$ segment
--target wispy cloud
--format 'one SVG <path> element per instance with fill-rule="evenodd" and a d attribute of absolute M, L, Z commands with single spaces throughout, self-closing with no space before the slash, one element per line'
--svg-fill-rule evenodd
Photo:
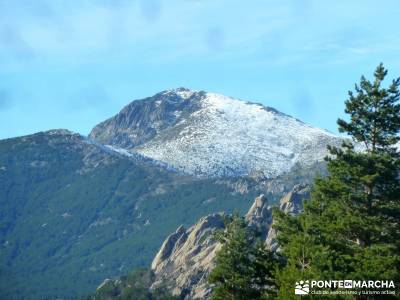
<path fill-rule="evenodd" d="M 313 0 L 301 1 L 285 0 L 280 2 L 255 0 L 244 5 L 242 1 L 220 1 L 147 0 L 129 1 L 118 0 L 84 1 L 77 5 L 70 2 L 38 0 L 25 5 L 7 1 L 0 5 L 0 62 L 4 68 L 20 63 L 57 64 L 79 65 L 86 63 L 99 63 L 105 59 L 110 62 L 126 61 L 134 58 L 136 62 L 161 64 L 187 60 L 246 60 L 245 64 L 286 64 L 313 59 L 319 63 L 329 55 L 332 61 L 337 61 L 351 55 L 367 56 L 373 52 L 398 50 L 399 44 L 393 44 L 384 29 L 377 32 L 375 26 L 366 25 L 364 20 L 372 18 L 375 12 L 360 5 L 358 1 L 350 3 L 343 1 L 328 4 Z M 385 5 L 390 7 L 397 1 L 386 1 Z M 400 10 L 393 5 L 393 16 Z"/>
<path fill-rule="evenodd" d="M 106 2 L 85 1 L 81 6 L 52 4 L 55 2 L 37 1 L 42 5 L 10 8 L 6 8 L 7 22 L 0 22 L 2 34 L 2 49 L 14 53 L 25 53 L 26 56 L 36 54 L 40 59 L 66 61 L 73 59 L 77 61 L 94 59 L 106 53 L 111 57 L 114 53 L 126 55 L 128 53 L 149 60 L 157 54 L 158 62 L 164 55 L 167 59 L 174 56 L 178 59 L 187 55 L 206 56 L 209 50 L 216 50 L 229 53 L 252 47 L 253 42 L 273 29 L 277 22 L 279 9 L 272 12 L 247 13 L 229 6 L 225 7 L 225 3 L 183 1 L 142 0 L 133 2 L 120 1 L 117 6 Z M 15 13 L 22 17 L 14 17 Z M 249 47 L 242 47 L 245 43 Z"/>

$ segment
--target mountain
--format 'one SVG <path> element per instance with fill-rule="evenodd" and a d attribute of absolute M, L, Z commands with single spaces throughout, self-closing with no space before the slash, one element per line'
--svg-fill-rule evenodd
<path fill-rule="evenodd" d="M 222 245 L 213 238 L 213 232 L 224 229 L 224 213 L 215 213 L 201 218 L 192 226 L 187 229 L 181 226 L 173 233 L 167 237 L 154 259 L 151 265 L 152 277 L 151 282 L 147 285 L 152 291 L 164 287 L 179 299 L 209 299 L 212 290 L 207 281 L 207 277 L 215 265 L 215 255 Z M 276 231 L 271 227 L 273 223 L 272 206 L 265 196 L 261 195 L 255 199 L 253 204 L 245 216 L 248 226 L 256 227 L 262 234 L 261 238 L 266 241 L 266 246 L 276 252 Z M 310 187 L 306 185 L 296 185 L 291 192 L 282 197 L 278 208 L 286 213 L 296 215 L 302 210 L 304 200 L 309 198 Z M 113 280 L 107 279 L 98 289 L 95 295 L 95 299 L 114 299 L 129 290 L 129 286 L 122 284 L 121 280 Z M 115 292 L 114 298 L 109 294 L 111 286 Z"/>
<path fill-rule="evenodd" d="M 262 173 L 266 178 L 272 178 L 289 171 L 296 165 L 303 167 L 309 167 L 318 161 L 322 161 L 327 154 L 326 145 L 338 145 L 342 144 L 342 139 L 326 131 L 308 125 L 294 118 L 269 107 L 213 93 L 201 91 L 194 91 L 184 88 L 164 91 L 148 98 L 134 101 L 125 107 L 115 116 L 95 126 L 89 136 L 100 143 L 111 145 L 126 149 L 165 163 L 171 167 L 189 174 L 209 177 L 232 176 L 242 176 Z"/>
<path fill-rule="evenodd" d="M 88 138 L 66 130 L 53 130 L 0 141 L 0 265 L 0 299 L 68 299 L 90 293 L 105 278 L 114 278 L 128 273 L 134 268 L 149 265 L 165 237 L 180 224 L 188 226 L 203 216 L 221 211 L 245 213 L 255 196 L 263 192 L 272 204 L 299 183 L 310 183 L 316 173 L 324 171 L 324 164 L 320 162 L 326 143 L 339 143 L 340 139 L 322 130 L 311 127 L 274 109 L 210 93 L 181 89 L 162 92 L 152 97 L 132 102 L 116 116 L 96 126 Z"/>
<path fill-rule="evenodd" d="M 159 164 L 138 155 L 127 156 L 66 130 L 54 130 L 27 136 L 0 141 L 0 265 L 0 299 L 45 299 L 59 297 L 66 299 L 88 293 L 106 277 L 120 276 L 139 266 L 149 264 L 165 236 L 180 224 L 190 224 L 202 215 L 221 210 L 245 209 L 252 197 L 257 193 L 255 184 L 249 179 L 239 182 L 227 180 L 218 182 L 210 179 L 187 176 L 170 171 Z"/>
<path fill-rule="evenodd" d="M 200 178 L 173 171 L 161 163 L 134 153 L 129 153 L 122 149 L 102 145 L 81 135 L 65 130 L 53 130 L 0 141 L 0 265 L 0 299 L 52 299 L 57 297 L 68 299 L 89 293 L 105 278 L 114 278 L 128 273 L 134 268 L 149 265 L 165 237 L 180 224 L 189 225 L 202 216 L 220 211 L 230 212 L 236 210 L 243 213 L 257 194 L 263 192 L 273 199 L 278 198 L 297 182 L 309 182 L 315 170 L 297 170 L 274 179 L 238 178 Z"/>

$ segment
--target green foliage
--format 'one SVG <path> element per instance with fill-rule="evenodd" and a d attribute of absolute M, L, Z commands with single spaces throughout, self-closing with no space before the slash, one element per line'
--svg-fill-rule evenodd
<path fill-rule="evenodd" d="M 261 296 L 267 297 L 274 294 L 274 282 L 273 278 L 274 266 L 274 255 L 265 249 L 263 243 L 256 238 L 256 234 L 252 229 L 248 227 L 243 219 L 236 214 L 227 220 L 226 229 L 216 233 L 216 237 L 223 245 L 216 257 L 216 266 L 209 275 L 209 282 L 214 285 L 212 300 L 221 300 L 230 299 L 234 300 L 249 299 L 260 299 Z"/>
<path fill-rule="evenodd" d="M 153 290 L 149 289 L 154 281 L 154 276 L 150 270 L 146 269 L 138 269 L 128 276 L 123 276 L 118 280 L 111 280 L 107 281 L 97 290 L 95 294 L 86 298 L 86 300 L 177 300 L 177 298 L 173 296 L 163 287 Z"/>
<path fill-rule="evenodd" d="M 356 95 L 351 91 L 349 91 L 349 98 L 345 103 L 346 107 L 345 112 L 350 115 L 350 121 L 347 122 L 341 119 L 338 120 L 339 130 L 349 134 L 356 140 L 364 143 L 368 151 L 375 151 L 381 149 L 386 150 L 400 140 L 398 133 L 400 125 L 400 104 L 398 103 L 400 96 L 399 92 L 400 78 L 393 80 L 390 86 L 386 89 L 381 87 L 381 83 L 387 75 L 387 71 L 381 63 L 377 68 L 374 74 L 375 79 L 372 83 L 363 76 L 361 78 L 360 84 L 355 86 Z"/>
<path fill-rule="evenodd" d="M 400 130 L 399 79 L 393 81 L 389 89 L 380 88 L 387 71 L 380 64 L 375 73 L 375 81 L 371 83 L 362 77 L 360 87 L 356 86 L 356 96 L 351 92 L 346 104 L 346 111 L 350 116 L 349 122 L 339 119 L 338 123 L 341 131 L 349 134 L 355 141 L 364 143 L 364 152 L 356 151 L 351 143 L 345 143 L 342 149 L 329 147 L 331 157 L 327 158 L 329 176 L 316 179 L 311 198 L 306 204 L 303 215 L 292 217 L 276 211 L 278 238 L 287 262 L 285 267 L 278 272 L 279 299 L 295 299 L 292 291 L 296 281 L 304 279 L 343 279 L 350 278 L 356 280 L 392 280 L 399 283 L 400 277 L 400 186 L 399 175 L 400 169 L 399 154 L 394 146 L 399 139 L 398 134 Z"/>

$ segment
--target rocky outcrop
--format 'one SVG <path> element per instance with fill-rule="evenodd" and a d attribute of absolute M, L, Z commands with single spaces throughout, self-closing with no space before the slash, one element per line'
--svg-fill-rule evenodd
<path fill-rule="evenodd" d="M 256 198 L 253 204 L 248 212 L 245 216 L 246 221 L 247 221 L 249 226 L 254 228 L 261 233 L 261 238 L 266 239 L 270 227 L 272 222 L 272 207 L 268 203 L 267 199 L 263 194 Z"/>
<path fill-rule="evenodd" d="M 213 261 L 216 252 L 222 246 L 213 239 L 213 232 L 224 227 L 223 214 L 214 214 L 202 218 L 193 226 L 186 230 L 180 226 L 177 231 L 168 237 L 157 254 L 152 263 L 151 268 L 157 278 L 152 286 L 153 289 L 165 284 L 174 295 L 180 295 L 188 299 L 206 299 L 210 292 L 210 288 L 207 283 L 207 277 L 210 271 L 213 267 Z"/>
<path fill-rule="evenodd" d="M 295 187 L 287 194 L 281 199 L 279 207 L 280 210 L 287 214 L 293 215 L 297 215 L 301 213 L 303 209 L 303 200 L 310 198 L 310 187 L 307 185 L 298 184 L 300 185 L 293 186 Z M 270 250 L 275 251 L 279 251 L 279 246 L 277 242 L 277 233 L 275 229 L 272 224 L 269 228 L 266 239 L 266 245 Z"/>
<path fill-rule="evenodd" d="M 304 199 L 308 199 L 310 196 L 310 186 L 306 185 L 299 184 L 299 185 L 294 186 L 293 190 L 287 194 L 281 199 L 279 209 L 280 207 L 280 210 L 288 214 L 295 215 L 297 215 L 301 213 L 303 209 L 303 201 Z"/>
<path fill-rule="evenodd" d="M 174 295 L 178 295 L 185 299 L 208 299 L 211 292 L 211 288 L 207 282 L 208 275 L 214 266 L 214 259 L 217 252 L 222 245 L 213 239 L 213 231 L 224 228 L 223 214 L 214 214 L 202 218 L 194 225 L 186 230 L 181 226 L 165 240 L 152 263 L 151 268 L 155 275 L 155 281 L 152 287 L 153 289 L 164 284 Z M 266 242 L 266 246 L 275 251 L 278 247 L 276 240 L 276 231 L 272 227 L 273 222 L 272 209 L 264 195 L 260 195 L 255 200 L 245 217 L 249 225 L 261 232 L 263 238 Z M 283 211 L 294 215 L 300 213 L 302 209 L 302 201 L 309 196 L 309 187 L 304 185 L 296 185 L 293 190 L 282 198 L 279 208 Z"/>
<path fill-rule="evenodd" d="M 165 91 L 144 99 L 133 101 L 122 109 L 117 115 L 102 122 L 94 127 L 89 136 L 92 139 L 104 144 L 114 145 L 126 149 L 131 149 L 152 139 L 164 130 L 176 124 L 181 116 L 192 113 L 198 109 L 198 104 L 195 98 L 201 97 L 202 92 L 194 93 L 187 89 L 183 88 L 179 88 L 174 91 Z"/>

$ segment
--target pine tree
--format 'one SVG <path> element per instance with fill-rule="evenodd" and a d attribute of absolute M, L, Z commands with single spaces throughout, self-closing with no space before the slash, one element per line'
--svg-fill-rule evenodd
<path fill-rule="evenodd" d="M 218 241 L 223 244 L 216 257 L 216 266 L 209 276 L 209 282 L 214 285 L 212 297 L 213 300 L 224 300 L 228 299 L 235 300 L 260 299 L 263 294 L 264 299 L 274 294 L 274 282 L 273 278 L 274 264 L 274 257 L 272 253 L 265 249 L 264 244 L 258 240 L 254 231 L 248 227 L 243 219 L 235 213 L 227 222 L 225 230 L 218 232 L 217 237 Z"/>
<path fill-rule="evenodd" d="M 355 86 L 355 92 L 349 92 L 349 98 L 345 103 L 346 107 L 345 111 L 350 117 L 348 121 L 338 119 L 339 130 L 352 137 L 352 142 L 345 142 L 341 149 L 329 146 L 330 156 L 327 160 L 328 176 L 315 181 L 311 199 L 305 206 L 303 215 L 292 217 L 277 213 L 279 238 L 284 254 L 287 258 L 287 266 L 278 274 L 278 280 L 281 285 L 278 298 L 285 299 L 294 298 L 287 290 L 288 286 L 292 289 L 296 281 L 308 278 L 320 279 L 393 280 L 399 282 L 400 270 L 400 165 L 399 154 L 395 144 L 399 141 L 400 121 L 400 79 L 394 80 L 387 89 L 380 86 L 388 71 L 380 64 L 375 71 L 373 83 L 362 77 L 360 84 Z"/>

